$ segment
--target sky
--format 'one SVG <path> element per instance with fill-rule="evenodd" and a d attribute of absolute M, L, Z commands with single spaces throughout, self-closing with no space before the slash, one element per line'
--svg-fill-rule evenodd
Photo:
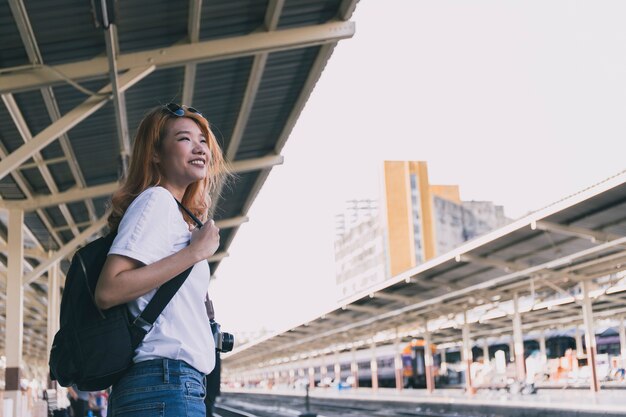
<path fill-rule="evenodd" d="M 229 250 L 230 256 L 222 261 L 209 288 L 222 330 L 245 335 L 263 330 L 282 331 L 317 317 L 334 306 L 337 298 L 334 277 L 334 215 L 341 212 L 346 199 L 379 197 L 383 160 L 427 160 L 431 184 L 459 184 L 462 200 L 487 200 L 504 206 L 506 215 L 515 219 L 579 191 L 626 169 L 626 24 L 626 1 L 532 1 L 360 0 L 351 20 L 356 23 L 355 37 L 339 42 L 284 148 L 284 164 L 274 168 L 249 212 L 250 221 L 240 228 Z"/>

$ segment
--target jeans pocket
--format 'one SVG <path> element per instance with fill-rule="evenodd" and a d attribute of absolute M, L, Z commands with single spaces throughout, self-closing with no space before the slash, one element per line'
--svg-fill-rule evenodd
<path fill-rule="evenodd" d="M 162 402 L 142 404 L 131 405 L 114 409 L 113 416 L 114 417 L 163 417 L 165 413 L 165 403 Z"/>
<path fill-rule="evenodd" d="M 185 384 L 185 395 L 189 397 L 192 397 L 204 399 L 205 395 L 205 389 L 204 385 L 194 381 L 186 381 Z"/>

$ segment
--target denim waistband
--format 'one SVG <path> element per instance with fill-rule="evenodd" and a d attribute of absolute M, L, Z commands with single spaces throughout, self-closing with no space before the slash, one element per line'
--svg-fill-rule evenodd
<path fill-rule="evenodd" d="M 163 373 L 164 375 L 183 374 L 189 374 L 196 375 L 200 378 L 204 378 L 205 375 L 184 361 L 164 358 L 160 359 L 155 359 L 138 362 L 133 364 L 127 373 L 136 375 L 143 374 L 148 374 Z"/>

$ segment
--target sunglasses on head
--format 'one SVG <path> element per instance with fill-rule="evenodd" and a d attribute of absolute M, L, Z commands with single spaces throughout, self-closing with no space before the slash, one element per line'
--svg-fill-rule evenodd
<path fill-rule="evenodd" d="M 170 102 L 163 106 L 163 108 L 167 110 L 171 113 L 179 117 L 181 117 L 185 115 L 185 110 L 197 114 L 202 117 L 204 118 L 204 116 L 199 111 L 192 107 L 186 106 L 182 106 L 178 104 Z"/>

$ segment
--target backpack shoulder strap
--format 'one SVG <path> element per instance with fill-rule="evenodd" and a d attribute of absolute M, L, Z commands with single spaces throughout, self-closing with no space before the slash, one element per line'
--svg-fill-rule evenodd
<path fill-rule="evenodd" d="M 147 333 L 150 331 L 158 317 L 185 281 L 193 268 L 192 266 L 167 282 L 161 286 L 145 308 L 133 321 L 131 326 L 134 346 L 137 347 Z M 177 204 L 181 208 L 195 221 L 199 228 L 203 226 L 202 222 L 193 215 L 189 210 L 176 200 Z"/>

